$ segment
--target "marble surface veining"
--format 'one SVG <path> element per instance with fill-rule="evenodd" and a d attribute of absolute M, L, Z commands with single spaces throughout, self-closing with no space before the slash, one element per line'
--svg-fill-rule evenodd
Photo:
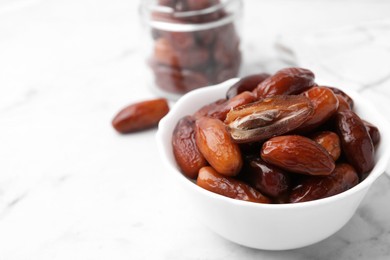
<path fill-rule="evenodd" d="M 165 174 L 154 141 L 155 130 L 124 136 L 116 134 L 110 126 L 110 121 L 119 108 L 136 101 L 155 96 L 147 89 L 139 38 L 142 32 L 138 24 L 137 1 L 73 0 L 2 0 L 0 4 L 0 259 L 186 259 L 388 259 L 390 255 L 390 178 L 385 174 L 377 180 L 350 222 L 338 232 L 324 241 L 301 249 L 277 252 L 250 249 L 231 243 L 211 232 L 191 216 L 191 208 Z M 388 111 L 390 98 L 390 4 L 386 1 L 326 1 L 246 0 L 242 32 L 244 59 L 241 75 L 262 71 L 273 72 L 282 67 L 296 65 L 312 68 L 319 79 L 337 86 L 341 84 L 353 88 L 374 101 L 380 111 Z M 389 119 L 389 113 L 383 113 Z"/>

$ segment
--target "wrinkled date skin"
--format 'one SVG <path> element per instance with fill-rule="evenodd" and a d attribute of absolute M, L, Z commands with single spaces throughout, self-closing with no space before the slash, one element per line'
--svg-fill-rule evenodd
<path fill-rule="evenodd" d="M 166 99 L 161 98 L 159 99 L 149 100 L 136 103 L 130 105 L 121 110 L 114 118 L 112 121 L 112 125 L 118 132 L 123 133 L 128 133 L 140 131 L 149 128 L 155 127 L 159 122 L 169 111 L 169 107 Z"/>
<path fill-rule="evenodd" d="M 340 139 L 339 137 L 336 133 L 329 131 L 323 131 L 315 134 L 311 136 L 311 140 L 312 139 L 323 147 L 324 147 L 327 152 L 331 155 L 334 161 L 338 161 L 336 160 L 340 157 L 341 151 Z"/>
<path fill-rule="evenodd" d="M 241 172 L 239 177 L 256 189 L 267 196 L 272 197 L 276 197 L 284 195 L 288 191 L 290 187 L 290 178 L 288 174 L 284 171 L 272 165 L 265 163 L 261 158 L 257 157 L 258 158 L 248 158 L 245 162 L 245 166 Z"/>
<path fill-rule="evenodd" d="M 238 174 L 241 169 L 243 162 L 239 146 L 235 143 L 233 143 L 228 132 L 227 131 L 223 122 L 217 119 L 206 117 L 202 117 L 196 120 L 195 137 L 197 146 L 210 165 L 219 173 L 228 176 L 234 176 Z"/>
<path fill-rule="evenodd" d="M 251 103 L 256 100 L 252 92 L 246 91 L 245 91 L 228 100 L 224 99 L 217 100 L 216 102 L 209 104 L 205 106 L 200 109 L 194 114 L 195 118 L 199 118 L 203 116 L 205 116 L 218 119 L 222 121 L 224 121 L 227 115 L 231 109 L 250 103 Z"/>
<path fill-rule="evenodd" d="M 212 167 L 207 166 L 200 169 L 199 174 L 197 180 L 197 185 L 205 189 L 218 194 L 234 199 L 247 201 L 261 203 L 270 203 L 269 199 L 258 191 L 246 184 L 235 179 L 230 177 L 224 176 L 215 171 Z"/>
<path fill-rule="evenodd" d="M 330 175 L 326 176 L 309 176 L 293 189 L 290 195 L 289 202 L 293 203 L 309 201 L 320 199 L 332 196 L 343 192 L 353 187 L 358 184 L 359 178 L 355 170 L 351 165 L 345 163 L 341 163 L 336 165 L 335 169 Z"/>
<path fill-rule="evenodd" d="M 314 87 L 303 93 L 311 102 L 313 106 L 314 111 L 312 115 L 296 130 L 299 131 L 307 132 L 314 129 L 327 121 L 337 111 L 339 103 L 337 98 L 333 92 L 329 89 L 325 87 Z"/>
<path fill-rule="evenodd" d="M 245 91 L 252 91 L 263 81 L 271 75 L 267 73 L 260 73 L 258 74 L 250 75 L 242 78 L 236 83 L 232 86 L 229 89 L 226 94 L 226 99 L 230 99 L 239 94 Z"/>
<path fill-rule="evenodd" d="M 315 85 L 314 78 L 314 74 L 310 71 L 306 69 L 300 68 L 286 68 L 281 70 L 280 70 L 260 83 L 253 91 L 258 99 L 262 98 L 271 97 L 278 95 L 285 95 L 298 94 L 314 86 Z"/>
<path fill-rule="evenodd" d="M 379 144 L 380 140 L 380 133 L 378 128 L 372 124 L 364 120 L 362 120 L 370 136 L 374 146 L 375 147 Z"/>
<path fill-rule="evenodd" d="M 357 171 L 361 176 L 363 180 L 366 176 L 364 174 L 369 172 L 373 168 L 375 163 L 374 158 L 374 148 L 373 143 L 363 121 L 352 110 L 337 113 L 336 121 L 337 127 L 338 132 L 341 139 L 341 142 L 344 153 L 348 161 Z"/>
<path fill-rule="evenodd" d="M 293 130 L 300 126 L 312 114 L 313 110 L 311 102 L 306 97 L 299 95 L 286 95 L 284 96 L 276 96 L 268 98 L 232 109 L 227 115 L 225 122 L 233 140 L 238 143 L 244 143 L 264 140 L 274 136 L 283 134 Z"/>
<path fill-rule="evenodd" d="M 179 120 L 173 132 L 172 141 L 173 152 L 177 163 L 183 174 L 190 178 L 195 179 L 197 178 L 198 173 L 201 168 L 207 165 L 207 161 L 206 160 L 199 150 L 196 144 L 195 137 L 195 120 L 192 116 L 187 116 Z"/>
<path fill-rule="evenodd" d="M 323 147 L 311 139 L 302 136 L 294 135 L 288 135 L 284 136 L 278 136 L 270 139 L 264 143 L 261 152 L 261 158 L 266 162 L 276 166 L 285 170 L 291 172 L 309 175 L 327 175 L 331 174 L 335 167 L 335 163 L 333 159 Z"/>

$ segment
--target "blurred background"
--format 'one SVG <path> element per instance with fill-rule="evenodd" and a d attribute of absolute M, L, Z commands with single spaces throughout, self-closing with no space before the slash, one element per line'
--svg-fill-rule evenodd
<path fill-rule="evenodd" d="M 61 77 L 74 78 L 81 74 L 84 80 L 88 77 L 103 84 L 105 73 L 97 73 L 101 70 L 114 70 L 116 75 L 115 79 L 109 78 L 109 85 L 124 84 L 133 80 L 133 75 L 142 75 L 143 66 L 132 66 L 143 42 L 139 40 L 142 34 L 138 13 L 138 1 L 115 0 L 111 1 L 101 0 L 92 1 L 85 0 L 71 1 L 53 0 L 0 0 L 0 70 L 2 74 L 0 85 L 5 86 L 12 82 L 13 90 L 26 86 L 26 82 L 45 85 L 55 79 L 60 88 Z M 244 13 L 242 29 L 244 64 L 241 74 L 247 74 L 261 70 L 274 70 L 282 66 L 275 59 L 275 43 L 282 39 L 301 38 L 311 33 L 385 19 L 389 19 L 389 2 L 385 0 L 293 0 L 244 0 Z M 1 95 L 0 106 L 5 106 L 13 96 L 8 93 L 7 97 Z M 109 63 L 118 58 L 123 60 L 119 63 Z"/>

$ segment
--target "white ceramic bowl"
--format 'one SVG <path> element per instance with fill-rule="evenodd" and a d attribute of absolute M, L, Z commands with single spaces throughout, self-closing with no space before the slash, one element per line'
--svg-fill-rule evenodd
<path fill-rule="evenodd" d="M 200 89 L 191 92 L 182 97 L 174 106 L 166 117 L 161 120 L 157 134 L 157 141 L 160 153 L 168 174 L 177 180 L 178 185 L 183 187 L 182 192 L 187 198 L 199 220 L 222 237 L 242 245 L 253 248 L 271 250 L 284 250 L 302 247 L 318 242 L 332 235 L 345 225 L 355 212 L 371 185 L 385 170 L 390 157 L 390 127 L 388 121 L 380 115 L 366 99 L 357 93 L 343 90 L 354 99 L 357 114 L 377 126 L 381 134 L 381 141 L 376 151 L 376 166 L 365 180 L 346 192 L 327 198 L 308 202 L 292 204 L 260 204 L 231 199 L 211 192 L 199 187 L 192 181 L 188 179 L 179 171 L 172 152 L 171 139 L 173 130 L 179 119 L 186 115 L 192 114 L 203 105 L 224 97 L 228 88 L 239 79 L 232 79 L 218 85 Z"/>

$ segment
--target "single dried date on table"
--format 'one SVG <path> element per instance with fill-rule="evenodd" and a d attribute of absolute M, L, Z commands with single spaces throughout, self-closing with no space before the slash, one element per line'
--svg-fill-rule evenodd
<path fill-rule="evenodd" d="M 200 169 L 199 174 L 197 180 L 197 185 L 205 189 L 210 191 L 230 198 L 247 201 L 261 203 L 270 203 L 269 199 L 258 191 L 246 184 L 235 179 L 230 177 L 224 176 L 215 171 L 212 167 L 207 166 Z"/>
<path fill-rule="evenodd" d="M 270 98 L 266 98 L 259 101 L 235 108 L 228 113 L 225 122 L 233 140 L 238 143 L 244 143 L 265 140 L 271 137 L 284 134 L 297 128 L 312 114 L 313 110 L 312 105 L 309 99 L 300 95 L 286 95 L 282 96 L 275 96 Z"/>
<path fill-rule="evenodd" d="M 149 128 L 157 126 L 159 122 L 169 111 L 169 107 L 166 99 L 161 98 L 159 99 L 149 100 L 136 103 L 130 105 L 121 110 L 114 118 L 112 121 L 112 125 L 118 132 L 123 133 L 129 133 L 143 130 Z"/>

